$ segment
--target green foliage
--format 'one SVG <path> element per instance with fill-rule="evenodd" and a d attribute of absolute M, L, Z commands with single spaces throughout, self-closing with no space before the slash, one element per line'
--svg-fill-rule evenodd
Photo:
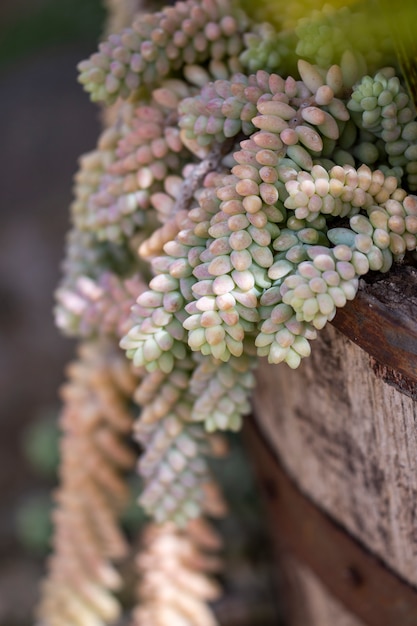
<path fill-rule="evenodd" d="M 43 414 L 33 421 L 24 432 L 22 445 L 26 457 L 36 472 L 47 477 L 51 477 L 55 476 L 59 461 L 59 437 L 56 416 L 51 410 L 50 414 Z"/>
<path fill-rule="evenodd" d="M 21 542 L 26 549 L 33 554 L 38 555 L 44 555 L 47 551 L 49 547 L 52 528 L 51 514 L 52 506 L 51 498 L 46 494 L 39 493 L 30 496 L 20 503 L 16 513 L 16 524 L 17 534 Z"/>

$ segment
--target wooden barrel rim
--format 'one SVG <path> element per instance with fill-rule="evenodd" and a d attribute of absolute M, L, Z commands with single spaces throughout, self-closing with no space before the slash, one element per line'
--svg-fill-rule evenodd
<path fill-rule="evenodd" d="M 332 323 L 335 327 L 363 349 L 371 356 L 375 373 L 404 393 L 417 400 L 417 269 L 407 266 L 400 266 L 376 282 L 369 284 L 363 282 L 355 299 L 338 311 Z"/>

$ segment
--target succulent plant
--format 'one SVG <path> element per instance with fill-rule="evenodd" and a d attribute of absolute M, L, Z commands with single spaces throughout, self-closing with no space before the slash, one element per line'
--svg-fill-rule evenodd
<path fill-rule="evenodd" d="M 416 114 L 399 69 L 385 65 L 395 58 L 389 40 L 368 22 L 369 35 L 355 44 L 345 22 L 362 27 L 360 7 L 303 12 L 307 5 L 279 3 L 282 17 L 271 20 L 263 3 L 249 16 L 233 0 L 186 0 L 152 14 L 135 16 L 132 25 L 101 43 L 99 51 L 80 64 L 80 80 L 93 99 L 113 105 L 96 149 L 81 159 L 71 211 L 72 221 L 62 282 L 57 292 L 57 324 L 63 331 L 82 338 L 81 362 L 73 370 L 65 398 L 62 479 L 55 522 L 55 546 L 39 612 L 41 626 L 69 625 L 79 610 L 78 625 L 109 623 L 119 609 L 109 593 L 120 581 L 107 561 L 121 545 L 114 519 L 124 492 L 119 472 L 131 463 L 131 450 L 119 441 L 119 416 L 123 433 L 131 427 L 131 407 L 142 406 L 132 432 L 143 449 L 137 468 L 144 482 L 140 503 L 160 525 L 148 531 L 138 567 L 143 573 L 135 624 L 216 624 L 204 603 L 218 592 L 207 577 L 213 564 L 198 552 L 214 539 L 201 515 L 224 510 L 206 458 L 223 448 L 214 431 L 238 430 L 248 412 L 258 356 L 295 368 L 310 354 L 315 336 L 357 292 L 360 278 L 371 270 L 384 272 L 417 248 L 417 134 Z M 76 466 L 72 447 L 85 451 L 86 469 Z M 133 362 L 131 371 L 116 347 L 118 342 Z M 68 566 L 61 565 L 69 550 L 66 542 L 75 549 Z M 184 600 L 185 589 L 192 590 L 192 599 Z M 133 393 L 133 381 L 141 382 Z"/>

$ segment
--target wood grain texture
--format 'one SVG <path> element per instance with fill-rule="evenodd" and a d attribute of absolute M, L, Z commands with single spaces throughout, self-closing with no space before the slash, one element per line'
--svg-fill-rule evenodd
<path fill-rule="evenodd" d="M 284 469 L 265 436 L 252 418 L 246 421 L 244 432 L 256 470 L 257 483 L 263 495 L 279 564 L 289 556 L 310 570 L 320 581 L 330 595 L 368 626 L 417 626 L 417 590 L 391 571 L 374 555 L 310 499 L 301 493 Z M 314 597 L 307 605 L 300 600 L 305 594 L 293 589 L 294 585 L 287 584 L 285 592 L 280 594 L 281 599 L 290 596 L 289 607 L 308 612 L 308 606 L 316 604 Z M 312 617 L 310 616 L 303 621 L 310 624 Z M 287 624 L 293 625 L 291 619 Z M 278 572 L 283 571 L 281 566 Z"/>
<path fill-rule="evenodd" d="M 363 282 L 356 298 L 338 311 L 332 323 L 337 328 L 374 358 L 385 369 L 384 378 L 403 392 L 417 400 L 417 326 L 415 315 L 417 308 L 417 269 L 409 266 L 396 267 L 387 274 L 379 276 L 375 282 L 367 284 Z"/>
<path fill-rule="evenodd" d="M 290 590 L 290 595 L 287 599 L 288 608 L 287 613 L 289 624 L 293 626 L 366 626 L 360 621 L 331 596 L 321 582 L 310 570 L 294 559 L 286 558 L 282 562 L 286 577 L 287 586 Z"/>
<path fill-rule="evenodd" d="M 417 405 L 414 401 L 376 377 L 370 365 L 370 357 L 333 327 L 327 326 L 313 344 L 312 356 L 304 361 L 298 370 L 292 371 L 286 365 L 273 366 L 261 362 L 254 400 L 254 407 L 257 420 L 281 458 L 283 464 L 303 492 L 328 513 L 395 572 L 412 584 L 417 585 Z M 339 621 L 327 623 L 339 626 Z"/>

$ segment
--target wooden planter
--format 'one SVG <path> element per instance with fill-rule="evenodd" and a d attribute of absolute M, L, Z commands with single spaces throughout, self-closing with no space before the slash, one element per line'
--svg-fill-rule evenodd
<path fill-rule="evenodd" d="M 268 502 L 272 533 L 279 548 L 280 566 L 285 578 L 289 626 L 411 626 L 417 623 L 417 569 L 417 270 L 404 266 L 382 280 L 362 288 L 357 299 L 338 313 L 333 324 L 324 329 L 313 345 L 313 354 L 294 372 L 284 365 L 274 366 L 262 362 L 254 402 L 255 423 L 248 434 L 250 447 Z"/>

